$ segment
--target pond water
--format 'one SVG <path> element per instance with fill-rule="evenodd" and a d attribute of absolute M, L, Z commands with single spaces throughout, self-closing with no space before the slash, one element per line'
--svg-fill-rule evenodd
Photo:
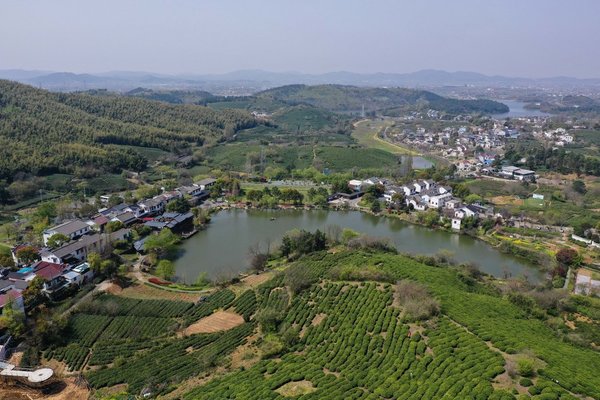
<path fill-rule="evenodd" d="M 412 156 L 412 169 L 426 169 L 431 168 L 434 164 L 429 160 L 421 156 Z M 405 156 L 401 156 L 402 163 L 405 163 L 406 161 L 409 157 Z"/>
<path fill-rule="evenodd" d="M 325 231 L 328 226 L 338 226 L 373 236 L 389 238 L 401 252 L 416 254 L 434 254 L 441 250 L 450 250 L 454 255 L 454 259 L 460 262 L 472 262 L 478 265 L 481 270 L 497 277 L 502 277 L 507 271 L 514 277 L 526 275 L 531 282 L 539 282 L 544 274 L 534 267 L 510 255 L 501 253 L 482 241 L 463 235 L 429 229 L 421 226 L 412 225 L 394 218 L 379 217 L 355 211 L 297 210 L 226 210 L 214 215 L 207 229 L 184 241 L 181 247 L 181 253 L 175 264 L 178 278 L 187 283 L 193 283 L 201 272 L 206 272 L 209 278 L 233 275 L 248 270 L 249 248 L 258 245 L 264 250 L 269 246 L 273 251 L 285 233 L 295 228 L 311 231 L 318 229 Z"/>
<path fill-rule="evenodd" d="M 509 112 L 497 114 L 493 114 L 494 117 L 499 118 L 504 118 L 508 117 L 513 118 L 524 117 L 541 116 L 539 117 L 547 116 L 551 116 L 551 114 L 537 110 L 531 110 L 524 107 L 526 103 L 521 101 L 511 100 L 501 100 L 496 100 L 505 104 L 509 107 Z"/>

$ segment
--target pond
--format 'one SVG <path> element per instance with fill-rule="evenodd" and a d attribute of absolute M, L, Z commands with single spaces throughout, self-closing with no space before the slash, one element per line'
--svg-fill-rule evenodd
<path fill-rule="evenodd" d="M 533 110 L 525 108 L 526 103 L 521 101 L 513 100 L 502 100 L 496 100 L 505 104 L 509 107 L 509 112 L 505 113 L 495 114 L 493 116 L 500 119 L 510 117 L 510 118 L 529 117 L 533 117 L 537 116 L 541 117 L 553 115 L 539 110 Z"/>
<path fill-rule="evenodd" d="M 404 163 L 408 161 L 412 163 L 412 169 L 426 169 L 431 168 L 434 164 L 433 162 L 421 156 L 403 156 L 405 155 L 401 156 L 401 162 Z"/>
<path fill-rule="evenodd" d="M 373 236 L 389 238 L 401 252 L 432 255 L 442 250 L 452 251 L 455 260 L 459 262 L 472 262 L 478 265 L 482 271 L 502 278 L 507 271 L 513 277 L 526 275 L 531 282 L 538 282 L 545 276 L 540 270 L 510 255 L 501 253 L 482 241 L 466 236 L 427 228 L 410 224 L 394 218 L 379 217 L 355 211 L 299 210 L 226 210 L 214 215 L 207 229 L 183 242 L 180 256 L 175 263 L 178 278 L 187 283 L 193 283 L 201 272 L 206 272 L 209 278 L 233 275 L 248 270 L 249 248 L 258 245 L 264 250 L 269 246 L 274 251 L 284 233 L 296 228 L 311 231 L 318 229 L 325 231 L 328 226 L 337 226 Z"/>

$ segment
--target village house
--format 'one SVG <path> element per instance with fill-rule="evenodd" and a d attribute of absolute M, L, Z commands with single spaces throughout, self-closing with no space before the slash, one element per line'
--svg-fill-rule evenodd
<path fill-rule="evenodd" d="M 193 215 L 191 212 L 183 213 L 178 213 L 165 213 L 160 216 L 152 220 L 145 222 L 144 226 L 150 227 L 151 229 L 160 231 L 161 230 L 167 228 L 176 233 L 188 232 L 193 230 Z"/>
<path fill-rule="evenodd" d="M 176 192 L 177 191 L 184 197 L 188 196 L 193 198 L 196 197 L 200 197 L 206 191 L 199 186 L 193 185 L 189 185 L 191 186 L 184 186 L 176 188 Z"/>
<path fill-rule="evenodd" d="M 101 214 L 100 214 L 93 217 L 88 221 L 86 222 L 94 231 L 99 232 L 103 232 L 106 225 L 110 222 L 109 218 Z"/>
<path fill-rule="evenodd" d="M 451 198 L 445 202 L 445 208 L 453 210 L 460 208 L 462 205 L 462 203 L 460 199 L 455 198 Z"/>
<path fill-rule="evenodd" d="M 166 205 L 165 200 L 161 197 L 157 196 L 157 197 L 139 202 L 138 205 L 141 211 L 142 211 L 141 215 L 155 215 L 163 212 Z"/>
<path fill-rule="evenodd" d="M 124 226 L 128 226 L 132 224 L 137 221 L 137 217 L 132 212 L 128 211 L 122 213 L 117 215 L 110 220 L 113 222 L 121 222 Z"/>
<path fill-rule="evenodd" d="M 24 313 L 25 311 L 23 297 L 21 292 L 13 289 L 4 292 L 0 292 L 0 314 L 1 314 L 5 306 L 12 300 L 14 309 Z"/>
<path fill-rule="evenodd" d="M 376 177 L 372 177 L 363 181 L 363 184 L 368 185 L 380 185 L 385 186 L 387 183 L 387 181 L 383 179 Z"/>
<path fill-rule="evenodd" d="M 509 179 L 513 179 L 523 181 L 531 181 L 535 180 L 535 172 L 531 170 L 526 169 L 522 169 L 514 166 L 503 166 L 500 172 L 501 176 Z"/>
<path fill-rule="evenodd" d="M 103 233 L 104 234 L 96 233 L 91 235 L 87 235 L 76 241 L 72 242 L 53 250 L 45 248 L 40 253 L 42 261 L 59 264 L 77 264 L 86 260 L 89 253 L 94 252 L 102 254 L 112 242 L 126 239 L 130 234 L 130 229 L 123 229 L 109 234 Z"/>
<path fill-rule="evenodd" d="M 362 190 L 363 181 L 354 179 L 353 179 L 348 182 L 348 186 L 352 191 L 359 192 Z"/>
<path fill-rule="evenodd" d="M 91 231 L 91 227 L 86 222 L 79 220 L 72 220 L 48 229 L 43 232 L 43 242 L 45 246 L 50 238 L 51 237 L 56 234 L 61 234 L 67 236 L 71 241 L 86 234 Z"/>
<path fill-rule="evenodd" d="M 74 267 L 68 271 L 63 274 L 64 278 L 68 281 L 69 284 L 74 285 L 80 286 L 90 281 L 94 278 L 94 274 L 90 267 L 88 263 L 83 263 Z"/>
<path fill-rule="evenodd" d="M 452 218 L 451 223 L 451 225 L 452 229 L 456 230 L 460 230 L 461 228 L 462 219 L 458 218 Z"/>
<path fill-rule="evenodd" d="M 11 248 L 11 255 L 14 262 L 16 266 L 20 266 L 24 264 L 22 260 L 19 259 L 18 254 L 19 250 L 30 247 L 34 249 L 35 251 L 39 253 L 39 249 L 37 247 L 29 245 L 30 244 L 20 244 Z"/>
<path fill-rule="evenodd" d="M 446 193 L 436 195 L 429 197 L 428 204 L 429 208 L 432 208 L 439 209 L 444 207 L 446 200 L 451 198 L 452 197 L 451 193 L 446 192 Z"/>
<path fill-rule="evenodd" d="M 194 183 L 195 186 L 200 187 L 201 190 L 208 190 L 215 185 L 217 180 L 213 178 L 206 178 Z"/>

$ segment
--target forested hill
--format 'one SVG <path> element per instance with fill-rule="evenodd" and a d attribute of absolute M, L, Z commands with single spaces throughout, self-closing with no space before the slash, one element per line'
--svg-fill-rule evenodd
<path fill-rule="evenodd" d="M 289 85 L 271 89 L 258 93 L 255 97 L 285 102 L 289 104 L 307 104 L 333 111 L 356 111 L 361 110 L 363 105 L 367 111 L 376 111 L 406 107 L 411 108 L 429 108 L 450 113 L 500 113 L 510 111 L 506 105 L 492 100 L 461 100 L 442 97 L 432 92 L 402 88 L 372 88 L 338 85 L 318 85 L 314 86 L 300 85 Z"/>
<path fill-rule="evenodd" d="M 206 91 L 200 90 L 154 90 L 140 87 L 132 90 L 125 93 L 126 96 L 145 98 L 145 99 L 161 101 L 174 104 L 190 104 L 205 105 L 211 102 L 223 101 L 225 98 L 222 96 L 218 96 Z"/>
<path fill-rule="evenodd" d="M 207 139 L 216 141 L 234 134 L 237 130 L 256 126 L 256 120 L 247 112 L 236 110 L 216 110 L 195 105 L 174 105 L 138 98 L 108 94 L 99 96 L 82 93 L 69 94 L 53 93 L 10 81 L 0 80 L 0 179 L 12 179 L 17 172 L 40 174 L 59 172 L 71 172 L 84 169 L 117 172 L 124 168 L 138 170 L 145 168 L 146 161 L 137 153 L 114 146 L 120 144 L 159 148 L 179 152 L 196 145 L 202 145 Z"/>

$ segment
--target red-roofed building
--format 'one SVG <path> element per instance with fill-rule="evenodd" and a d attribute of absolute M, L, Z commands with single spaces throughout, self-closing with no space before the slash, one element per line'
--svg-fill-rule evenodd
<path fill-rule="evenodd" d="M 110 220 L 109 218 L 103 215 L 99 215 L 95 217 L 91 220 L 91 221 L 93 225 L 92 225 L 97 231 L 102 232 L 103 232 L 106 225 Z"/>
<path fill-rule="evenodd" d="M 41 261 L 33 266 L 35 275 L 43 278 L 47 281 L 51 281 L 58 277 L 62 275 L 66 267 L 65 265 L 46 262 L 45 261 Z"/>
<path fill-rule="evenodd" d="M 4 293 L 0 294 L 0 313 L 7 303 L 12 300 L 14 303 L 13 307 L 18 310 L 24 312 L 24 304 L 22 294 L 22 292 L 12 289 Z"/>
<path fill-rule="evenodd" d="M 66 280 L 63 276 L 63 273 L 66 272 L 67 267 L 66 265 L 47 262 L 45 261 L 40 261 L 33 265 L 33 273 L 40 278 L 44 279 L 44 289 L 47 291 L 53 291 L 60 287 L 64 286 Z"/>

